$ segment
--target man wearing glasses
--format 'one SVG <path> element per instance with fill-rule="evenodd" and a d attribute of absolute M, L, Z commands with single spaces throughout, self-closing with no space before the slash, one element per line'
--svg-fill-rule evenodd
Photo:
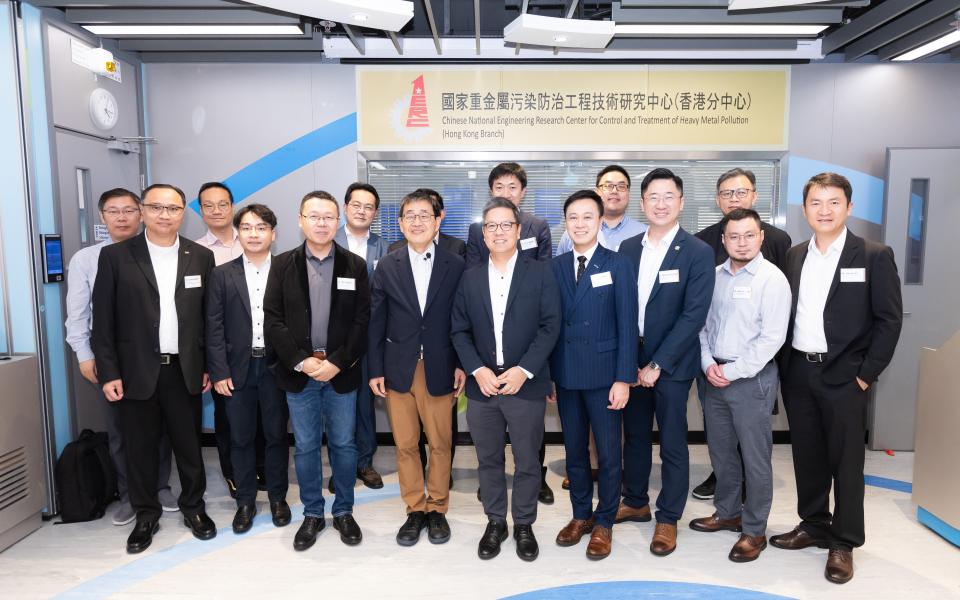
<path fill-rule="evenodd" d="M 362 532 L 352 514 L 357 466 L 357 453 L 355 440 L 356 390 L 361 384 L 360 358 L 364 355 L 369 318 L 370 296 L 366 264 L 362 259 L 333 242 L 339 220 L 339 203 L 326 191 L 313 191 L 304 196 L 299 207 L 299 226 L 306 239 L 303 244 L 274 258 L 268 279 L 264 303 L 266 341 L 274 348 L 277 358 L 272 366 L 279 387 L 285 391 L 295 440 L 295 466 L 305 518 L 294 539 L 294 549 L 300 551 L 310 548 L 325 525 L 322 485 L 321 441 L 326 433 L 336 496 L 332 506 L 333 524 L 344 544 L 355 545 L 362 541 Z"/>
<path fill-rule="evenodd" d="M 248 204 L 238 211 L 234 219 L 244 255 L 214 269 L 207 293 L 206 320 L 206 349 L 210 374 L 215 390 L 226 399 L 226 407 L 231 427 L 231 459 L 235 469 L 237 489 L 237 509 L 232 526 L 234 533 L 246 533 L 252 526 L 256 511 L 257 478 L 256 469 L 257 455 L 255 443 L 259 421 L 265 438 L 264 476 L 273 523 L 278 527 L 287 525 L 292 517 L 285 499 L 288 486 L 287 406 L 283 392 L 277 387 L 274 375 L 266 366 L 275 360 L 273 349 L 265 340 L 263 300 L 271 264 L 271 245 L 275 238 L 276 217 L 269 208 L 261 204 Z"/>
<path fill-rule="evenodd" d="M 397 468 L 402 496 L 408 517 L 395 536 L 399 545 L 408 546 L 416 545 L 423 529 L 427 528 L 429 541 L 434 544 L 446 543 L 451 534 L 445 515 L 449 507 L 449 485 L 452 447 L 451 406 L 463 388 L 465 377 L 450 342 L 451 309 L 464 264 L 461 258 L 435 245 L 434 240 L 439 223 L 440 208 L 436 200 L 424 194 L 415 192 L 404 197 L 400 204 L 400 227 L 407 241 L 407 247 L 391 253 L 380 262 L 373 277 L 369 342 L 370 389 L 379 396 L 384 396 L 396 445 Z M 423 465 L 418 452 L 421 421 L 429 443 L 430 464 L 425 494 Z"/>
<path fill-rule="evenodd" d="M 126 452 L 130 502 L 137 515 L 135 528 L 126 541 L 129 554 L 146 550 L 159 527 L 161 505 L 157 498 L 158 462 L 157 449 L 164 431 L 169 438 L 176 460 L 182 491 L 178 502 L 185 522 L 197 539 L 206 540 L 216 537 L 216 526 L 206 513 L 203 497 L 206 481 L 200 443 L 201 415 L 201 393 L 210 389 L 203 346 L 205 290 L 215 261 L 211 251 L 178 235 L 186 204 L 183 192 L 170 184 L 153 184 L 144 190 L 142 209 L 144 233 L 102 249 L 93 294 L 93 346 L 98 377 L 108 400 L 118 404 Z"/>
<path fill-rule="evenodd" d="M 198 195 L 202 218 L 208 229 L 205 235 L 195 241 L 212 251 L 217 266 L 225 264 L 243 255 L 243 250 L 238 240 L 238 233 L 232 222 L 234 213 L 232 191 L 222 182 L 207 182 L 200 187 Z M 214 405 L 214 429 L 221 471 L 231 497 L 237 498 L 237 489 L 231 457 L 231 431 L 226 406 L 226 398 L 214 388 L 211 392 Z M 261 433 L 258 437 L 258 456 L 263 456 L 263 438 Z"/>
<path fill-rule="evenodd" d="M 724 173 L 718 178 L 716 202 L 724 217 L 737 208 L 752 209 L 757 199 L 755 174 L 751 171 L 739 168 L 734 168 Z M 765 259 L 785 273 L 786 255 L 792 243 L 790 236 L 784 231 L 766 222 L 761 222 L 761 229 L 763 236 L 760 252 Z M 700 239 L 708 244 L 714 251 L 717 265 L 723 264 L 729 256 L 722 238 L 722 220 L 694 234 Z M 717 476 L 711 472 L 707 479 L 694 488 L 692 494 L 695 499 L 708 500 L 714 497 Z M 698 393 L 702 404 L 703 395 L 700 389 L 706 385 L 702 377 L 698 375 Z M 776 412 L 776 402 L 772 408 Z"/>
<path fill-rule="evenodd" d="M 624 167 L 614 164 L 606 167 L 599 172 L 596 178 L 596 190 L 603 200 L 604 208 L 598 239 L 599 243 L 610 250 L 617 251 L 622 241 L 643 233 L 648 226 L 626 214 L 630 201 L 630 176 Z M 565 230 L 558 245 L 557 255 L 573 250 L 573 244 Z"/>
<path fill-rule="evenodd" d="M 371 185 L 360 182 L 355 182 L 349 185 L 344 196 L 344 205 L 345 223 L 336 233 L 335 242 L 366 261 L 368 277 L 372 277 L 373 272 L 381 258 L 386 254 L 388 246 L 385 240 L 379 235 L 369 230 L 378 213 L 380 199 L 377 190 Z M 383 482 L 379 473 L 373 468 L 373 457 L 377 449 L 376 432 L 376 417 L 373 398 L 367 385 L 361 384 L 357 392 L 356 440 L 358 457 L 357 476 L 367 488 L 378 489 L 383 487 Z M 365 356 L 361 362 L 362 382 L 368 381 L 367 360 Z M 330 487 L 334 483 L 331 478 Z"/>
<path fill-rule="evenodd" d="M 106 246 L 129 239 L 138 233 L 141 220 L 140 199 L 135 193 L 122 188 L 105 191 L 100 197 L 98 205 L 101 220 L 105 225 L 109 234 L 109 238 L 95 245 L 80 249 L 70 260 L 67 273 L 67 301 L 66 340 L 77 356 L 79 369 L 85 379 L 95 385 L 99 384 L 93 351 L 91 346 L 92 295 L 100 252 Z M 113 525 L 129 525 L 137 516 L 131 506 L 128 492 L 126 460 L 119 409 L 116 403 L 108 403 L 107 427 L 111 457 L 116 470 L 119 502 L 112 516 Z M 178 510 L 177 501 L 170 490 L 171 454 L 169 440 L 163 435 L 160 445 L 157 494 L 163 510 L 174 512 Z"/>

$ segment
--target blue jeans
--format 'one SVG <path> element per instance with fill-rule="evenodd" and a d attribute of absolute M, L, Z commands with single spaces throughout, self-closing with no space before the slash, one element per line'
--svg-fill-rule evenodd
<path fill-rule="evenodd" d="M 332 476 L 336 494 L 332 508 L 332 515 L 336 517 L 352 513 L 357 465 L 357 452 L 354 435 L 356 415 L 356 391 L 343 394 L 337 393 L 329 383 L 311 380 L 300 393 L 287 392 L 287 401 L 295 439 L 294 462 L 305 516 L 324 517 L 322 464 L 320 452 L 323 434 L 327 435 L 329 457 L 332 469 Z"/>

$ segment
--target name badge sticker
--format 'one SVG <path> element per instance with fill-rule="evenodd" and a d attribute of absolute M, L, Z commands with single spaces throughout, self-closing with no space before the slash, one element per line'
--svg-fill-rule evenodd
<path fill-rule="evenodd" d="M 841 283 L 854 282 L 865 282 L 865 268 L 841 268 L 840 279 Z"/>
<path fill-rule="evenodd" d="M 734 286 L 732 295 L 733 299 L 750 299 L 752 292 L 752 288 L 748 286 Z"/>
<path fill-rule="evenodd" d="M 356 290 L 356 283 L 355 278 L 343 277 L 337 277 L 337 290 Z"/>
<path fill-rule="evenodd" d="M 607 272 L 597 273 L 591 275 L 591 285 L 595 288 L 613 284 L 611 272 Z"/>
<path fill-rule="evenodd" d="M 188 275 L 184 277 L 184 287 L 187 289 L 195 288 L 199 288 L 202 286 L 201 279 L 201 275 Z"/>
<path fill-rule="evenodd" d="M 521 250 L 527 250 L 538 247 L 537 239 L 534 237 L 531 237 L 520 240 L 520 244 Z"/>
<path fill-rule="evenodd" d="M 659 271 L 659 283 L 663 284 L 670 283 L 679 283 L 680 278 L 678 269 L 672 269 L 674 270 Z"/>

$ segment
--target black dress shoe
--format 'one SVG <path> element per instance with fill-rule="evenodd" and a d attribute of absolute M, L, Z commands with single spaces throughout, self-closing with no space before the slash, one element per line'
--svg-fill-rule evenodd
<path fill-rule="evenodd" d="M 367 487 L 371 489 L 381 489 L 383 486 L 382 476 L 371 466 L 370 466 L 357 470 L 357 478 Z"/>
<path fill-rule="evenodd" d="M 349 545 L 357 545 L 361 543 L 362 539 L 361 529 L 350 513 L 338 517 L 334 517 L 333 521 L 333 525 L 336 530 L 340 532 L 340 538 L 343 543 Z"/>
<path fill-rule="evenodd" d="M 525 561 L 529 562 L 534 560 L 538 557 L 539 549 L 537 541 L 533 533 L 532 525 L 528 524 L 515 524 L 513 536 L 516 542 L 516 552 L 519 558 Z"/>
<path fill-rule="evenodd" d="M 538 495 L 538 501 L 544 504 L 551 505 L 555 502 L 553 491 L 547 483 L 546 478 L 547 467 L 542 467 L 541 486 Z"/>
<path fill-rule="evenodd" d="M 128 553 L 133 554 L 139 553 L 145 550 L 151 545 L 153 536 L 159 529 L 159 522 L 150 520 L 137 520 L 136 525 L 127 540 L 127 544 L 126 548 Z"/>
<path fill-rule="evenodd" d="M 245 533 L 251 529 L 256 512 L 256 506 L 251 504 L 252 505 L 243 505 L 239 506 L 235 514 L 232 524 L 232 529 L 235 534 L 240 534 Z"/>
<path fill-rule="evenodd" d="M 422 511 L 413 511 L 408 514 L 405 522 L 398 531 L 396 538 L 397 543 L 402 546 L 411 546 L 416 544 L 419 540 L 421 531 L 426 527 L 426 514 Z"/>
<path fill-rule="evenodd" d="M 237 486 L 232 478 L 225 478 L 225 482 L 230 496 L 231 498 L 236 499 L 237 495 Z"/>
<path fill-rule="evenodd" d="M 303 551 L 308 549 L 314 544 L 318 534 L 325 526 L 325 521 L 323 517 L 305 516 L 303 521 L 294 538 L 293 546 L 296 551 Z"/>
<path fill-rule="evenodd" d="M 205 512 L 202 511 L 194 515 L 184 517 L 184 522 L 192 531 L 194 537 L 200 540 L 209 540 L 216 537 L 217 531 L 215 524 Z"/>
<path fill-rule="evenodd" d="M 433 544 L 442 544 L 448 542 L 451 536 L 451 531 L 444 514 L 435 511 L 431 511 L 427 513 L 428 529 L 428 539 Z"/>
<path fill-rule="evenodd" d="M 508 529 L 506 523 L 490 520 L 480 541 L 478 547 L 478 557 L 485 560 L 494 558 L 499 554 L 501 545 L 508 535 Z"/>
<path fill-rule="evenodd" d="M 712 471 L 708 478 L 694 488 L 692 492 L 693 497 L 700 500 L 709 500 L 714 498 L 716 485 L 716 475 Z"/>
<path fill-rule="evenodd" d="M 291 520 L 291 512 L 289 506 L 284 499 L 279 501 L 270 501 L 270 508 L 273 524 L 277 527 L 282 527 L 288 525 Z"/>

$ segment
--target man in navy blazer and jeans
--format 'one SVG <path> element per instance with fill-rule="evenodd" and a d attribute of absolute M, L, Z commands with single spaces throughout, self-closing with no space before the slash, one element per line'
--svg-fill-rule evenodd
<path fill-rule="evenodd" d="M 512 507 L 517 554 L 522 560 L 531 561 L 538 557 L 538 546 L 531 527 L 536 518 L 538 495 L 541 479 L 539 452 L 542 440 L 546 397 L 551 391 L 548 359 L 559 334 L 561 314 L 557 285 L 549 264 L 520 254 L 516 248 L 519 237 L 519 210 L 508 199 L 494 198 L 484 207 L 482 224 L 489 255 L 489 263 L 471 267 L 462 280 L 454 303 L 452 332 L 454 345 L 467 372 L 471 374 L 467 386 L 468 403 L 467 418 L 477 451 L 482 502 L 489 521 L 478 547 L 480 559 L 494 558 L 507 534 L 507 490 L 504 469 L 504 453 L 508 428 L 515 465 Z"/>
<path fill-rule="evenodd" d="M 292 515 L 285 499 L 288 488 L 287 408 L 284 393 L 278 388 L 274 376 L 266 366 L 273 358 L 273 349 L 265 341 L 263 300 L 271 264 L 271 244 L 275 239 L 276 215 L 263 204 L 248 204 L 236 213 L 234 221 L 243 255 L 214 269 L 207 292 L 206 317 L 207 362 L 214 388 L 225 398 L 225 407 L 231 427 L 231 457 L 237 488 L 237 509 L 232 525 L 235 533 L 245 533 L 252 527 L 257 489 L 255 440 L 259 415 L 265 441 L 264 473 L 273 523 L 278 527 L 288 525 Z"/>
<path fill-rule="evenodd" d="M 602 559 L 609 555 L 612 542 L 612 527 L 617 510 L 621 481 L 621 411 L 628 402 L 630 385 L 636 381 L 637 302 L 634 270 L 629 259 L 598 244 L 597 238 L 603 213 L 603 200 L 593 190 L 581 190 L 571 195 L 563 204 L 567 231 L 574 245 L 573 250 L 553 258 L 552 267 L 559 285 L 563 311 L 559 340 L 551 357 L 551 371 L 556 387 L 556 399 L 564 435 L 573 519 L 559 533 L 555 541 L 562 546 L 576 545 L 585 534 L 592 534 L 586 552 L 588 559 Z M 594 435 L 598 456 L 598 482 L 599 494 L 596 510 L 592 509 L 593 485 L 588 448 L 589 431 Z"/>
<path fill-rule="evenodd" d="M 689 462 L 686 409 L 690 387 L 700 368 L 699 332 L 703 328 L 709 309 L 715 281 L 714 253 L 710 247 L 678 226 L 683 204 L 683 181 L 668 169 L 658 168 L 648 173 L 641 184 L 641 195 L 644 212 L 650 225 L 648 231 L 621 243 L 620 253 L 633 261 L 637 273 L 636 288 L 639 301 L 639 367 L 629 405 L 624 412 L 624 432 L 625 436 L 623 500 L 617 513 L 617 521 L 651 521 L 648 490 L 652 458 L 652 431 L 654 414 L 659 425 L 662 466 L 662 487 L 657 499 L 656 527 L 650 549 L 653 554 L 664 557 L 676 548 L 677 522 L 683 513 L 689 486 Z"/>
<path fill-rule="evenodd" d="M 397 542 L 405 547 L 417 544 L 422 528 L 427 527 L 430 542 L 436 544 L 448 542 L 451 534 L 445 515 L 449 507 L 449 487 L 452 442 L 451 407 L 465 380 L 450 340 L 451 306 L 464 266 L 461 258 L 437 246 L 434 241 L 439 224 L 440 206 L 436 200 L 425 194 L 414 192 L 403 198 L 400 205 L 400 226 L 408 242 L 407 246 L 389 254 L 378 263 L 372 283 L 371 319 L 369 331 L 369 385 L 375 394 L 385 397 L 397 450 L 397 467 L 402 497 L 406 505 L 407 519 L 397 534 Z M 423 466 L 418 451 L 421 420 L 429 443 L 430 467 L 425 494 Z"/>

